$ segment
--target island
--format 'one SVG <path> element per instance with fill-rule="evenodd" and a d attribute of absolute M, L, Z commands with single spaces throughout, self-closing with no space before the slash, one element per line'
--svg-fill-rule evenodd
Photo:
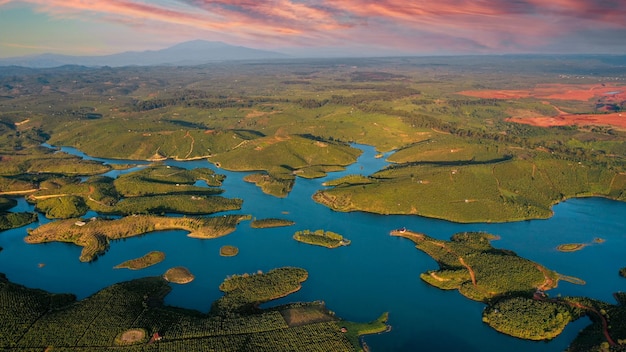
<path fill-rule="evenodd" d="M 172 289 L 162 277 L 152 277 L 114 284 L 81 301 L 76 301 L 74 295 L 50 293 L 13 284 L 0 273 L 0 295 L 4 298 L 0 310 L 4 322 L 0 326 L 0 349 L 43 349 L 53 346 L 64 349 L 112 349 L 127 351 L 149 348 L 146 344 L 155 344 L 154 348 L 171 351 L 175 350 L 188 351 L 196 349 L 239 350 L 253 346 L 259 351 L 282 350 L 304 351 L 310 348 L 311 341 L 315 341 L 316 349 L 327 351 L 363 351 L 358 337 L 388 331 L 386 312 L 370 323 L 356 323 L 342 320 L 329 310 L 322 301 L 289 303 L 266 309 L 259 309 L 258 304 L 286 296 L 298 290 L 309 274 L 304 269 L 285 267 L 264 273 L 233 275 L 220 286 L 225 295 L 215 302 L 210 312 L 204 313 L 163 305 L 163 299 Z"/>
<path fill-rule="evenodd" d="M 115 266 L 114 269 L 126 268 L 132 270 L 138 270 L 146 268 L 150 266 L 155 265 L 161 262 L 165 259 L 165 253 L 158 251 L 152 251 L 143 256 L 139 258 L 129 260 Z"/>
<path fill-rule="evenodd" d="M 253 228 L 267 228 L 280 227 L 291 226 L 295 224 L 295 222 L 288 220 L 284 219 L 272 218 L 267 218 L 265 219 L 255 219 L 251 221 L 250 226 Z"/>
<path fill-rule="evenodd" d="M 595 324 L 582 331 L 570 347 L 569 351 L 580 351 L 599 350 L 603 346 L 614 348 L 623 345 L 624 340 L 614 338 L 621 337 L 626 338 L 626 324 L 623 323 L 626 312 L 624 304 L 626 295 L 622 293 L 614 294 L 620 305 L 615 306 L 599 301 L 583 297 L 566 297 L 550 298 L 546 291 L 556 287 L 559 279 L 574 283 L 585 284 L 581 279 L 561 275 L 527 259 L 521 258 L 511 251 L 493 248 L 489 242 L 498 238 L 494 235 L 480 232 L 464 232 L 453 235 L 450 241 L 440 240 L 402 228 L 391 231 L 391 235 L 406 238 L 415 243 L 416 247 L 426 253 L 438 262 L 441 269 L 420 274 L 420 278 L 430 285 L 446 290 L 456 289 L 463 295 L 471 299 L 486 303 L 487 307 L 483 311 L 482 320 L 497 331 L 523 339 L 536 340 L 549 340 L 561 334 L 567 323 L 588 315 Z"/>
<path fill-rule="evenodd" d="M 175 267 L 169 269 L 164 273 L 163 278 L 169 282 L 180 284 L 185 284 L 189 283 L 193 281 L 195 277 L 187 268 L 181 266 Z"/>
<path fill-rule="evenodd" d="M 351 241 L 336 233 L 329 231 L 320 230 L 312 231 L 308 230 L 298 231 L 292 236 L 297 241 L 313 245 L 321 246 L 329 248 L 336 248 L 341 246 L 345 246 L 350 245 Z"/>
<path fill-rule="evenodd" d="M 220 255 L 226 257 L 230 257 L 235 256 L 239 253 L 239 249 L 237 247 L 229 245 L 225 245 L 220 248 Z"/>
<path fill-rule="evenodd" d="M 626 267 L 624 267 L 619 270 L 619 275 L 625 278 L 626 278 Z"/>
<path fill-rule="evenodd" d="M 557 250 L 561 252 L 573 252 L 578 251 L 582 249 L 587 246 L 587 244 L 577 243 L 573 243 L 569 244 L 562 244 L 558 246 L 557 245 Z"/>
<path fill-rule="evenodd" d="M 86 262 L 94 260 L 97 256 L 104 253 L 109 247 L 109 241 L 132 237 L 155 231 L 177 229 L 189 231 L 188 237 L 207 239 L 221 237 L 233 232 L 240 221 L 250 219 L 250 215 L 229 215 L 201 218 L 192 218 L 186 217 L 180 218 L 145 215 L 123 217 L 119 219 L 100 219 L 96 218 L 86 221 L 79 219 L 61 220 L 45 224 L 33 230 L 29 230 L 25 239 L 26 243 L 69 242 L 83 247 L 79 260 Z"/>

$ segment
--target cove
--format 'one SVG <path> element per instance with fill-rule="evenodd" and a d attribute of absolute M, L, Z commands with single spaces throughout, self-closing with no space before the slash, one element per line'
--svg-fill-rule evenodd
<path fill-rule="evenodd" d="M 226 276 L 284 266 L 302 267 L 310 273 L 301 290 L 272 304 L 298 301 L 324 300 L 331 310 L 346 320 L 369 321 L 388 310 L 393 328 L 389 333 L 365 337 L 373 351 L 457 350 L 476 351 L 562 351 L 589 321 L 585 318 L 569 325 L 562 335 L 547 343 L 524 341 L 501 334 L 482 323 L 481 314 L 484 304 L 471 301 L 456 292 L 441 291 L 421 281 L 418 274 L 438 267 L 431 258 L 416 249 L 409 240 L 389 236 L 389 230 L 404 227 L 444 240 L 461 231 L 486 231 L 502 237 L 493 243 L 494 247 L 509 249 L 560 273 L 578 277 L 586 281 L 588 285 L 578 286 L 562 281 L 549 294 L 586 296 L 612 302 L 612 292 L 626 289 L 626 281 L 616 274 L 623 265 L 623 250 L 626 246 L 626 204 L 601 198 L 571 199 L 555 206 L 551 219 L 494 224 L 462 224 L 413 216 L 388 216 L 364 213 L 338 213 L 314 202 L 311 197 L 324 181 L 355 173 L 368 175 L 387 165 L 383 158 L 375 158 L 376 152 L 371 146 L 353 145 L 364 151 L 359 160 L 344 171 L 331 173 L 324 178 L 310 180 L 298 178 L 292 191 L 287 198 L 277 198 L 264 194 L 255 185 L 242 181 L 246 173 L 221 170 L 204 160 L 184 162 L 168 160 L 165 164 L 187 168 L 209 167 L 226 176 L 223 196 L 244 199 L 243 209 L 232 213 L 252 215 L 257 218 L 277 217 L 296 221 L 294 226 L 284 228 L 252 229 L 247 222 L 242 222 L 234 233 L 217 239 L 203 240 L 187 238 L 184 231 L 163 231 L 112 243 L 108 252 L 92 263 L 79 263 L 80 247 L 59 243 L 28 245 L 23 241 L 27 228 L 35 228 L 36 224 L 0 233 L 0 270 L 16 283 L 57 292 L 72 292 L 81 299 L 111 284 L 136 278 L 163 274 L 169 267 L 186 266 L 197 278 L 189 285 L 175 285 L 165 304 L 207 311 L 212 301 L 221 296 L 218 286 Z M 332 250 L 300 243 L 292 239 L 293 232 L 305 229 L 324 229 L 339 233 L 352 241 L 351 245 Z M 166 252 L 166 259 L 157 265 L 138 271 L 112 269 L 115 265 L 154 250 Z M 604 243 L 589 246 L 578 252 L 564 253 L 555 249 L 561 243 L 590 243 L 596 236 L 605 239 Z M 142 164 L 147 162 L 123 161 L 88 157 L 73 148 L 61 147 L 64 152 L 109 163 Z M 220 257 L 219 248 L 225 244 L 240 248 L 237 257 Z M 14 210 L 32 210 L 31 206 L 21 199 Z M 130 170 L 117 170 L 107 175 L 114 177 Z M 39 224 L 50 221 L 40 215 Z"/>

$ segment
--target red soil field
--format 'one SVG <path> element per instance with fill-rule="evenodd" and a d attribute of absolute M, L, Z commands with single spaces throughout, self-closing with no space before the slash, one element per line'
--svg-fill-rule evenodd
<path fill-rule="evenodd" d="M 610 84 L 556 84 L 540 84 L 532 88 L 525 90 L 471 90 L 458 92 L 458 94 L 475 97 L 489 99 L 515 99 L 532 97 L 539 99 L 570 100 L 587 101 L 593 98 L 597 98 L 607 102 L 607 100 L 614 101 L 622 101 L 626 100 L 626 86 L 621 86 Z"/>
<path fill-rule="evenodd" d="M 576 125 L 580 126 L 591 125 L 608 125 L 626 129 L 626 113 L 613 113 L 609 114 L 566 114 L 553 117 L 539 117 L 521 118 L 517 117 L 507 118 L 506 121 L 537 126 L 543 127 Z"/>
<path fill-rule="evenodd" d="M 532 98 L 550 100 L 562 100 L 589 101 L 598 105 L 619 104 L 626 101 L 626 87 L 612 84 L 558 84 L 541 84 L 527 90 L 478 90 L 462 91 L 457 94 L 487 99 L 509 99 Z M 555 117 L 540 116 L 536 117 L 513 117 L 505 120 L 512 122 L 544 127 L 555 126 L 577 125 L 581 126 L 588 125 L 608 125 L 626 129 L 626 112 L 619 112 L 603 114 L 568 114 L 555 107 L 560 114 Z"/>

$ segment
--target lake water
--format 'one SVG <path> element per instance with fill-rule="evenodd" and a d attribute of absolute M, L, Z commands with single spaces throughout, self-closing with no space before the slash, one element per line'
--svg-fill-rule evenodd
<path fill-rule="evenodd" d="M 28 245 L 23 241 L 27 228 L 35 228 L 37 224 L 0 233 L 0 268 L 13 282 L 54 292 L 70 292 L 84 298 L 111 284 L 140 277 L 161 275 L 172 266 L 186 266 L 197 278 L 188 285 L 174 285 L 165 303 L 207 312 L 213 300 L 221 296 L 218 286 L 227 275 L 265 271 L 284 266 L 296 266 L 308 269 L 309 277 L 299 292 L 269 304 L 274 305 L 287 302 L 322 300 L 343 319 L 368 322 L 388 310 L 393 329 L 389 333 L 365 337 L 365 341 L 375 351 L 451 351 L 562 351 L 589 321 L 587 317 L 569 325 L 562 335 L 549 342 L 531 342 L 502 335 L 481 322 L 481 314 L 484 304 L 468 300 L 455 291 L 443 291 L 432 287 L 419 280 L 419 273 L 438 267 L 435 261 L 415 248 L 409 240 L 389 236 L 389 230 L 402 227 L 443 239 L 461 231 L 485 231 L 502 237 L 493 243 L 494 247 L 510 249 L 559 273 L 578 277 L 588 282 L 584 287 L 562 282 L 549 295 L 582 295 L 614 303 L 611 293 L 626 290 L 626 279 L 618 277 L 617 270 L 625 265 L 623 251 L 626 246 L 626 204 L 601 198 L 573 199 L 554 206 L 554 217 L 549 219 L 497 224 L 461 224 L 413 216 L 387 216 L 364 213 L 338 213 L 314 202 L 311 197 L 324 181 L 355 173 L 370 174 L 385 166 L 384 158 L 375 158 L 376 152 L 371 146 L 354 145 L 364 151 L 359 160 L 344 171 L 332 173 L 325 178 L 310 180 L 298 178 L 292 192 L 284 199 L 263 194 L 259 188 L 242 180 L 246 174 L 224 171 L 205 161 L 176 162 L 168 160 L 166 164 L 185 168 L 210 167 L 227 176 L 223 186 L 224 196 L 244 199 L 243 209 L 232 213 L 250 214 L 257 218 L 277 217 L 296 221 L 295 226 L 269 229 L 252 229 L 247 222 L 242 222 L 235 233 L 217 239 L 205 240 L 187 238 L 184 231 L 163 231 L 111 243 L 109 251 L 92 263 L 81 263 L 78 259 L 81 249 L 75 245 L 59 243 Z M 329 249 L 300 243 L 292 239 L 293 232 L 305 229 L 324 229 L 339 233 L 352 241 L 351 246 Z M 154 249 L 166 252 L 166 260 L 157 265 L 138 271 L 112 268 L 123 261 L 141 256 Z M 591 245 L 578 252 L 561 253 L 554 248 L 561 243 L 590 243 L 596 236 L 605 239 L 604 243 Z M 220 257 L 219 248 L 225 244 L 237 246 L 240 253 L 235 257 Z M 91 159 L 115 163 L 129 162 L 88 157 L 73 148 L 61 148 L 65 151 Z M 14 211 L 33 209 L 22 198 Z M 128 171 L 111 171 L 106 175 L 115 176 Z M 40 224 L 50 221 L 40 216 Z"/>

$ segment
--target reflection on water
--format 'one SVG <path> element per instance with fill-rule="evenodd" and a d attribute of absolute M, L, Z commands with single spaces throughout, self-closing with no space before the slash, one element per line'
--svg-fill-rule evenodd
<path fill-rule="evenodd" d="M 549 294 L 582 295 L 612 302 L 611 293 L 626 288 L 626 280 L 619 278 L 616 271 L 623 266 L 623 249 L 626 243 L 626 204 L 599 198 L 573 199 L 554 206 L 555 215 L 551 219 L 499 224 L 461 224 L 412 216 L 386 216 L 364 213 L 338 213 L 313 202 L 311 197 L 324 181 L 355 173 L 368 175 L 386 166 L 385 158 L 375 158 L 376 152 L 371 146 L 354 145 L 364 151 L 359 160 L 344 171 L 332 173 L 324 178 L 312 180 L 298 178 L 292 191 L 287 198 L 276 198 L 264 194 L 255 185 L 242 181 L 245 174 L 217 169 L 206 161 L 166 161 L 167 165 L 189 168 L 210 167 L 226 176 L 223 196 L 244 199 L 243 209 L 232 213 L 250 214 L 257 218 L 278 217 L 295 221 L 296 225 L 287 228 L 253 229 L 244 221 L 233 234 L 213 240 L 189 239 L 184 231 L 164 231 L 112 243 L 108 252 L 92 263 L 79 263 L 80 247 L 60 243 L 25 245 L 26 228 L 35 228 L 36 224 L 0 233 L 0 270 L 15 282 L 56 292 L 71 292 L 83 298 L 110 284 L 145 276 L 161 275 L 170 267 L 182 265 L 190 269 L 197 279 L 188 285 L 173 285 L 173 291 L 166 299 L 167 304 L 208 311 L 211 303 L 221 295 L 217 287 L 227 275 L 268 270 L 282 266 L 299 266 L 309 271 L 309 278 L 298 292 L 277 302 L 324 300 L 329 308 L 345 319 L 363 321 L 373 320 L 384 311 L 390 311 L 391 333 L 366 337 L 367 344 L 375 351 L 456 350 L 479 351 L 561 351 L 589 321 L 584 319 L 571 324 L 562 335 L 548 343 L 524 341 L 499 334 L 481 322 L 483 304 L 466 299 L 457 292 L 442 291 L 427 285 L 419 279 L 419 273 L 437 267 L 436 263 L 407 240 L 387 235 L 391 229 L 406 227 L 444 240 L 460 231 L 485 231 L 499 235 L 501 239 L 493 243 L 495 247 L 508 249 L 566 275 L 579 277 L 588 283 L 584 287 L 562 282 Z M 339 233 L 352 241 L 351 245 L 332 250 L 300 243 L 292 239 L 293 232 L 304 229 L 324 229 Z M 112 266 L 154 250 L 166 252 L 166 260 L 142 271 L 116 270 Z M 557 252 L 555 246 L 564 243 L 590 243 L 596 236 L 607 240 L 574 253 Z M 113 160 L 87 157 L 76 149 L 63 147 L 65 152 L 108 163 L 144 165 L 148 162 Z M 220 257 L 219 248 L 226 244 L 237 246 L 241 252 L 235 257 Z M 32 206 L 21 199 L 15 210 L 32 210 Z M 107 172 L 111 178 L 134 170 L 130 169 Z M 40 223 L 49 222 L 40 215 Z"/>

